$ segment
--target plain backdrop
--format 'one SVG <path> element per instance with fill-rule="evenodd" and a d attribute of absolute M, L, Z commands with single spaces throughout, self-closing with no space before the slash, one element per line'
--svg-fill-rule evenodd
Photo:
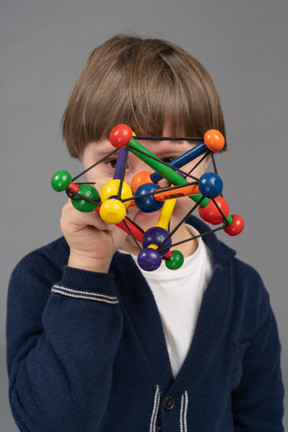
<path fill-rule="evenodd" d="M 270 294 L 272 304 L 278 323 L 282 347 L 282 361 L 284 384 L 288 384 L 288 348 L 287 344 L 288 316 L 287 256 L 288 240 L 287 215 L 287 165 L 288 89 L 287 78 L 288 0 L 107 0 L 103 1 L 91 0 L 0 0 L 1 95 L 0 100 L 1 174 L 1 297 L 0 430 L 4 432 L 17 432 L 9 407 L 5 352 L 5 322 L 7 285 L 13 268 L 23 255 L 36 248 L 55 239 L 60 235 L 59 216 L 66 198 L 65 194 L 57 194 L 50 188 L 50 178 L 57 169 L 67 169 L 75 175 L 81 170 L 79 162 L 71 160 L 61 139 L 60 120 L 73 83 L 87 54 L 96 46 L 117 33 L 133 33 L 141 36 L 164 38 L 180 45 L 201 61 L 211 74 L 221 94 L 227 127 L 228 152 L 215 157 L 224 184 L 224 195 L 229 204 L 231 213 L 240 213 L 246 221 L 245 231 L 238 237 L 230 238 L 223 233 L 219 236 L 238 251 L 238 256 L 252 265 L 260 272 Z"/>

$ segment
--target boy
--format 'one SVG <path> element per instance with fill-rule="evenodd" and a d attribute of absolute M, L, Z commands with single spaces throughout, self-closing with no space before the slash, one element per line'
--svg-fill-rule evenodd
<path fill-rule="evenodd" d="M 280 347 L 275 320 L 269 302 L 269 297 L 258 274 L 249 266 L 235 258 L 235 253 L 212 235 L 180 245 L 185 261 L 182 268 L 174 272 L 162 267 L 151 273 L 140 270 L 136 262 L 137 248 L 130 237 L 115 226 L 105 224 L 95 212 L 84 214 L 75 210 L 69 201 L 63 208 L 61 225 L 64 237 L 28 255 L 16 268 L 12 276 L 9 290 L 7 332 L 11 407 L 16 421 L 21 431 L 61 432 L 74 431 L 100 432 L 135 431 L 139 432 L 212 431 L 283 431 L 281 420 L 283 391 L 280 369 Z M 119 123 L 129 124 L 137 135 L 160 136 L 203 136 L 207 129 L 215 128 L 226 134 L 219 95 L 208 73 L 199 62 L 178 47 L 164 41 L 117 36 L 94 50 L 75 84 L 63 118 L 63 135 L 71 155 L 82 160 L 85 169 L 112 150 L 108 138 L 110 130 Z M 170 161 L 191 148 L 191 142 L 156 141 L 152 138 L 144 145 L 159 158 Z M 88 172 L 88 178 L 99 191 L 105 182 L 114 176 L 115 158 L 111 157 Z M 207 231 L 207 226 L 193 216 L 173 235 L 173 243 L 199 232 Z M 149 214 L 130 208 L 127 215 L 145 230 L 156 224 L 160 211 Z M 172 228 L 181 220 L 191 206 L 190 198 L 180 198 L 177 202 L 171 221 Z M 134 175 L 148 167 L 130 153 L 125 179 L 129 183 Z M 193 174 L 199 177 L 206 168 L 207 160 L 201 163 Z"/>

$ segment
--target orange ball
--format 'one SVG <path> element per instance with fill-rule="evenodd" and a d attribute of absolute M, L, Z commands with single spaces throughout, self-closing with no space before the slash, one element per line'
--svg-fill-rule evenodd
<path fill-rule="evenodd" d="M 152 172 L 148 171 L 142 171 L 134 176 L 132 179 L 131 184 L 131 188 L 134 194 L 138 188 L 144 184 L 149 183 L 153 183 L 151 179 L 151 176 Z"/>
<path fill-rule="evenodd" d="M 210 150 L 214 152 L 218 152 L 218 151 L 222 150 L 225 144 L 225 139 L 222 133 L 219 131 L 215 129 L 209 129 L 204 135 L 204 142 L 209 149 Z"/>

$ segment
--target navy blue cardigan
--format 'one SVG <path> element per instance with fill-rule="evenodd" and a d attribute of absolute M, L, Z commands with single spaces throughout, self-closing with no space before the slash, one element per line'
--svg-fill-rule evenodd
<path fill-rule="evenodd" d="M 280 369 L 280 346 L 276 324 L 269 302 L 269 297 L 258 274 L 249 266 L 238 260 L 232 250 L 212 235 L 203 238 L 212 252 L 214 266 L 213 274 L 204 296 L 193 341 L 185 362 L 177 378 L 173 378 L 160 318 L 152 293 L 130 255 L 115 253 L 109 274 L 94 273 L 66 267 L 69 249 L 63 238 L 26 256 L 17 266 L 11 278 L 8 300 L 7 337 L 11 408 L 19 429 L 24 432 L 174 432 L 224 432 L 237 431 L 282 432 L 283 392 Z M 193 224 L 200 232 L 207 228 L 203 223 L 193 218 Z"/>

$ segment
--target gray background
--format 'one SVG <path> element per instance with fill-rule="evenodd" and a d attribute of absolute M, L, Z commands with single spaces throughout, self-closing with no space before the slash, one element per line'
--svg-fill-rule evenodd
<path fill-rule="evenodd" d="M 69 169 L 74 175 L 80 171 L 80 164 L 69 159 L 59 131 L 60 120 L 73 83 L 82 61 L 91 49 L 116 33 L 132 32 L 145 36 L 166 38 L 182 46 L 200 60 L 212 75 L 221 94 L 227 125 L 229 151 L 215 158 L 224 184 L 224 195 L 230 206 L 231 212 L 239 213 L 245 218 L 246 228 L 241 236 L 233 238 L 220 234 L 227 243 L 238 250 L 239 257 L 250 263 L 260 272 L 269 291 L 278 323 L 283 349 L 282 359 L 284 382 L 288 382 L 288 357 L 287 334 L 288 323 L 287 258 L 287 128 L 288 124 L 287 109 L 287 35 L 288 0 L 166 0 L 107 0 L 103 1 L 83 0 L 1 0 L 0 8 L 1 84 L 0 110 L 1 138 L 1 293 L 1 369 L 0 418 L 1 432 L 16 431 L 7 400 L 7 384 L 5 358 L 5 316 L 7 285 L 12 269 L 23 255 L 60 235 L 59 216 L 66 195 L 56 193 L 50 189 L 50 177 L 57 169 Z"/>

